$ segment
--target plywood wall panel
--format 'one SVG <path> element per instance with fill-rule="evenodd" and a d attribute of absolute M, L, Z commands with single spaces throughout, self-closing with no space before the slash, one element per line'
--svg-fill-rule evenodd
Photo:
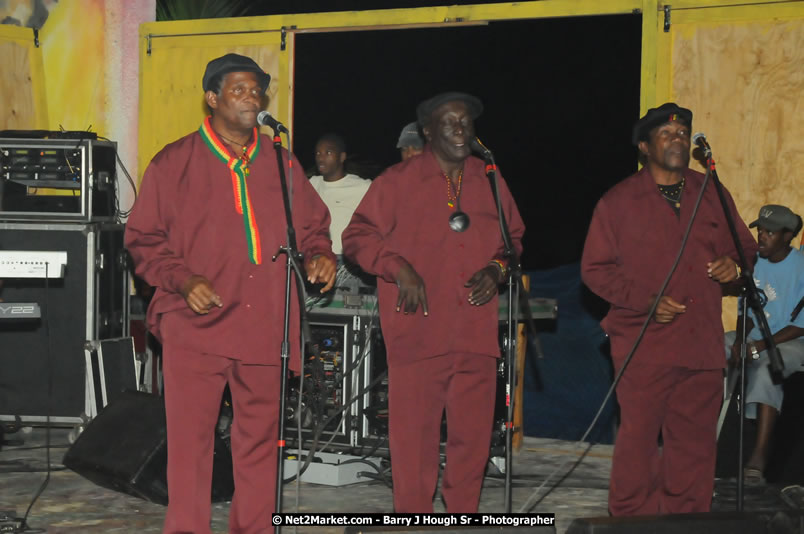
<path fill-rule="evenodd" d="M 675 28 L 673 47 L 672 88 L 674 101 L 694 111 L 693 131 L 704 131 L 713 148 L 720 178 L 732 194 L 742 217 L 747 222 L 754 220 L 761 206 L 768 203 L 785 204 L 799 214 L 804 213 L 804 87 L 804 19 L 782 21 L 691 24 Z M 724 303 L 724 325 L 733 328 L 736 311 L 732 300 Z"/>
<path fill-rule="evenodd" d="M 7 129 L 34 129 L 36 124 L 36 114 L 34 92 L 31 74 L 31 63 L 29 59 L 30 52 L 28 47 L 13 41 L 0 42 L 0 55 L 3 59 L 3 68 L 0 77 L 0 93 L 3 97 L 4 104 L 0 109 L 0 130 Z"/>

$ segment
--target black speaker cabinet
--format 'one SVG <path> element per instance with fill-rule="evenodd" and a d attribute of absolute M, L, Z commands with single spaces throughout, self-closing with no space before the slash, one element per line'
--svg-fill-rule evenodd
<path fill-rule="evenodd" d="M 82 415 L 92 417 L 102 405 L 98 405 L 88 386 L 93 382 L 91 349 L 98 340 L 128 337 L 129 282 L 123 245 L 123 224 L 100 224 L 0 223 L 0 251 L 66 251 L 67 261 L 64 277 L 45 280 L 37 278 L 6 278 L 0 296 L 6 303 L 31 302 L 40 304 L 42 319 L 26 321 L 6 320 L 0 324 L 0 419 L 42 423 L 48 419 L 53 423 L 81 423 Z"/>
<path fill-rule="evenodd" d="M 786 512 L 769 512 L 721 512 L 648 516 L 584 518 L 573 520 L 565 534 L 744 534 L 789 534 L 802 533 L 799 516 Z"/>
<path fill-rule="evenodd" d="M 142 498 L 155 503 L 166 504 L 168 500 L 166 474 L 167 456 L 167 442 L 164 401 L 161 397 L 141 392 L 127 391 L 119 395 L 104 408 L 87 426 L 67 452 L 63 460 L 64 465 L 99 486 Z M 229 501 L 234 491 L 231 454 L 222 439 L 216 434 L 211 498 L 213 502 Z"/>

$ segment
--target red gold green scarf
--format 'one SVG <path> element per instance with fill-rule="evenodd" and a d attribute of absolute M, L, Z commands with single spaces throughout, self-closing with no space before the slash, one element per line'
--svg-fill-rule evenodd
<path fill-rule="evenodd" d="M 224 144 L 213 131 L 210 122 L 211 117 L 207 117 L 199 129 L 200 135 L 212 153 L 230 168 L 235 202 L 235 207 L 238 213 L 243 215 L 249 258 L 251 262 L 257 265 L 261 264 L 261 251 L 259 234 L 247 188 L 247 178 L 249 174 L 249 163 L 255 160 L 259 150 L 259 132 L 255 126 L 252 136 L 254 140 L 251 145 L 243 147 L 243 154 L 240 158 L 232 157 Z"/>

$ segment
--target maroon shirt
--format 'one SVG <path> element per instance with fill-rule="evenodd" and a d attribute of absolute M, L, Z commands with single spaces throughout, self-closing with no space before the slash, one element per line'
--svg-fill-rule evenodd
<path fill-rule="evenodd" d="M 391 167 L 373 182 L 342 235 L 344 254 L 355 261 L 366 271 L 377 275 L 381 323 L 390 365 L 456 352 L 499 356 L 497 297 L 483 306 L 472 306 L 467 299 L 471 290 L 463 286 L 474 273 L 483 268 L 493 259 L 502 259 L 503 245 L 491 188 L 481 160 L 471 157 L 465 160 L 460 201 L 461 209 L 470 216 L 470 226 L 463 234 L 452 231 L 447 222 L 452 211 L 447 205 L 447 183 L 428 145 L 423 154 Z M 394 281 L 403 260 L 409 262 L 424 281 L 430 316 L 424 317 L 420 307 L 414 315 L 395 311 L 399 290 Z M 504 180 L 499 176 L 501 202 L 517 252 L 521 253 L 521 241 L 524 225 Z"/>
<path fill-rule="evenodd" d="M 243 216 L 236 211 L 230 170 L 206 146 L 199 133 L 194 132 L 168 145 L 153 158 L 144 175 L 138 198 L 126 227 L 125 243 L 134 261 L 137 274 L 157 290 L 148 308 L 147 324 L 159 339 L 193 350 L 224 356 L 250 363 L 279 364 L 285 301 L 285 256 L 272 263 L 271 256 L 287 243 L 284 210 L 275 154 L 269 137 L 262 135 L 260 149 L 251 164 L 247 183 L 262 246 L 262 264 L 256 265 L 249 262 Z M 328 235 L 330 219 L 328 210 L 301 171 L 298 161 L 293 158 L 293 220 L 299 248 L 306 258 L 322 253 L 334 260 Z M 222 299 L 223 308 L 213 308 L 208 315 L 196 315 L 187 305 L 179 291 L 192 274 L 205 276 Z M 291 348 L 298 354 L 298 304 L 294 291 L 292 295 Z M 284 153 L 284 164 L 287 172 L 288 160 Z"/>
<path fill-rule="evenodd" d="M 679 217 L 661 195 L 647 167 L 610 189 L 597 204 L 585 243 L 582 261 L 582 277 L 587 286 L 610 303 L 611 307 L 601 325 L 610 337 L 612 355 L 617 369 L 630 350 L 647 315 L 652 295 L 656 294 L 675 259 L 705 177 L 699 172 L 686 170 Z M 686 313 L 677 315 L 671 323 L 663 324 L 651 321 L 633 359 L 647 365 L 674 366 L 696 369 L 724 368 L 721 285 L 708 277 L 706 264 L 722 256 L 738 258 L 714 184 L 710 182 L 707 186 L 684 252 L 664 294 L 687 306 Z M 723 189 L 747 258 L 755 257 L 758 245 L 740 217 L 728 192 Z"/>

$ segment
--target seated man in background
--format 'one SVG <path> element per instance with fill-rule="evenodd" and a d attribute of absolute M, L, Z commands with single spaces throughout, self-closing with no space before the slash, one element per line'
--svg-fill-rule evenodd
<path fill-rule="evenodd" d="M 785 206 L 767 205 L 760 209 L 759 217 L 748 226 L 756 227 L 759 246 L 758 258 L 753 275 L 758 290 L 768 298 L 763 308 L 770 331 L 784 363 L 784 378 L 804 368 L 804 314 L 798 313 L 797 306 L 804 296 L 804 255 L 790 245 L 802 226 L 802 219 Z M 772 381 L 766 343 L 750 309 L 746 321 L 747 341 L 746 354 L 747 360 L 746 417 L 757 420 L 757 441 L 744 470 L 745 482 L 755 484 L 764 482 L 763 474 L 769 458 L 771 436 L 782 404 L 783 396 L 782 384 Z M 740 366 L 742 315 L 738 319 L 736 331 L 726 333 L 726 351 L 732 371 Z"/>
<path fill-rule="evenodd" d="M 345 142 L 340 135 L 329 133 L 322 136 L 316 144 L 315 155 L 316 168 L 320 175 L 315 175 L 310 178 L 310 183 L 327 206 L 331 215 L 330 234 L 333 252 L 340 257 L 342 253 L 341 234 L 349 223 L 354 212 L 371 184 L 371 181 L 352 174 L 347 174 L 345 170 L 345 162 L 347 155 Z"/>

